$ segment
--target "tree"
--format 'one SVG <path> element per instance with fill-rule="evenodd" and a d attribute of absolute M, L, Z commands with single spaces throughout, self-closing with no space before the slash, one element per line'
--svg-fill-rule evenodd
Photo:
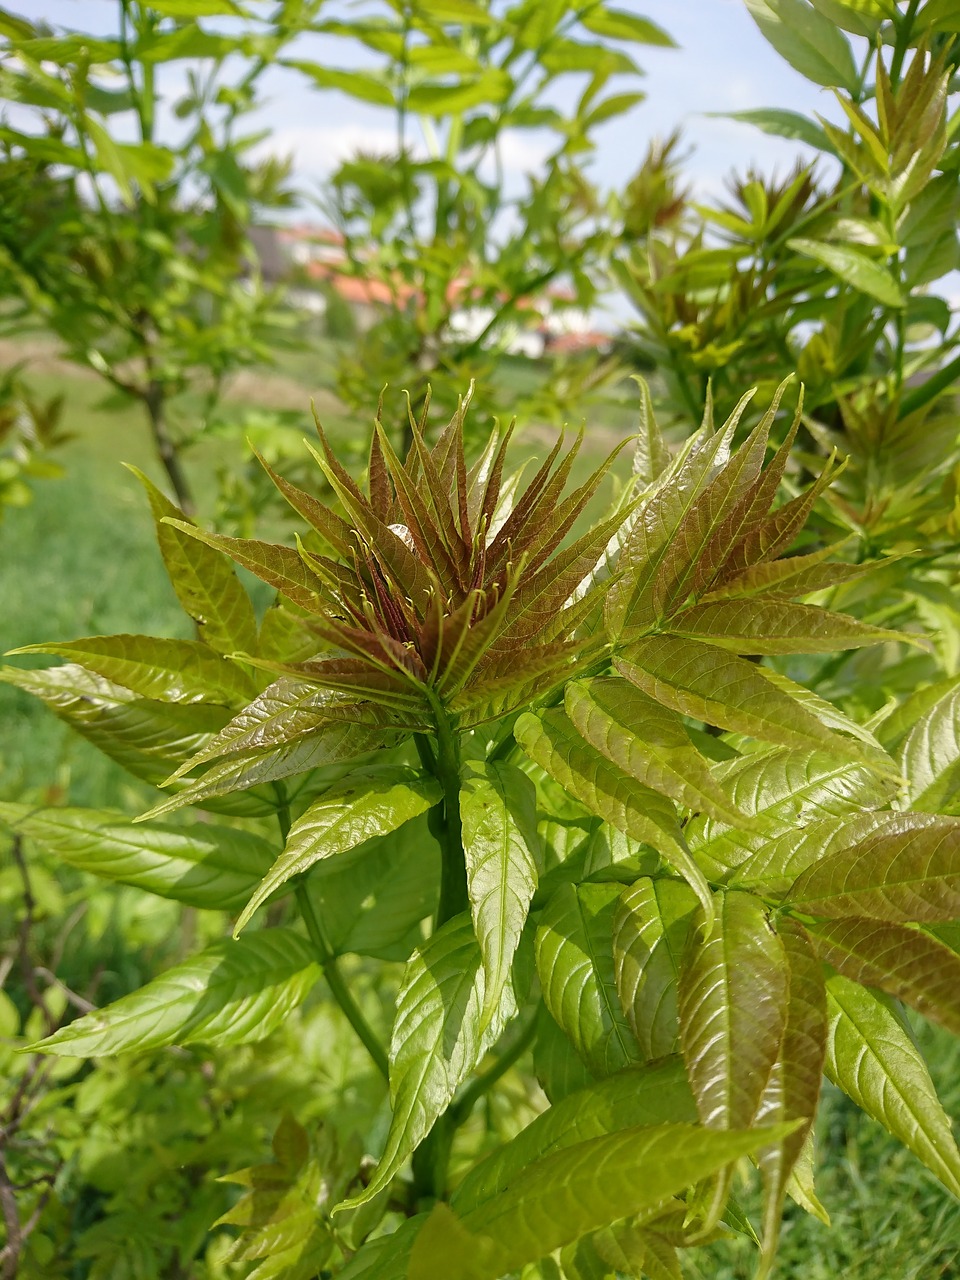
<path fill-rule="evenodd" d="M 573 285 L 573 306 L 585 311 L 597 296 L 597 271 L 607 234 L 605 208 L 582 167 L 600 125 L 635 106 L 644 96 L 632 83 L 620 89 L 613 82 L 641 74 L 625 45 L 670 45 L 670 38 L 650 20 L 601 3 L 469 3 L 392 2 L 369 6 L 363 17 L 321 17 L 314 30 L 359 43 L 368 64 L 363 70 L 347 70 L 298 59 L 290 61 L 321 89 L 334 89 L 391 113 L 397 141 L 386 154 L 361 154 L 344 162 L 330 180 L 327 205 L 344 238 L 349 271 L 382 306 L 382 316 L 340 365 L 340 391 L 350 404 L 366 404 L 371 367 L 388 383 L 408 389 L 418 414 L 430 386 L 439 403 L 454 408 L 458 391 L 471 378 L 483 389 L 498 348 L 511 334 L 550 310 L 572 305 L 557 287 Z M 594 371 L 588 367 L 577 376 L 568 369 L 548 375 L 544 402 L 556 417 L 575 403 Z M 549 139 L 539 174 L 512 175 L 506 170 L 506 147 L 517 135 Z M 572 77 L 582 86 L 573 112 L 557 107 L 556 85 Z"/>
<path fill-rule="evenodd" d="M 181 507 L 191 511 L 194 499 L 181 456 L 215 406 L 226 374 L 248 363 L 271 358 L 270 339 L 281 331 L 276 297 L 262 286 L 247 232 L 259 212 L 288 202 L 285 163 L 253 159 L 254 138 L 239 131 L 258 103 L 262 73 L 311 13 L 310 4 L 283 3 L 270 20 L 215 31 L 196 17 L 241 14 L 233 0 L 200 4 L 117 0 L 117 34 L 107 39 L 73 31 L 58 35 L 12 14 L 0 14 L 6 64 L 1 85 L 7 117 L 0 135 L 3 148 L 0 280 L 4 295 L 20 304 L 8 320 L 34 319 L 57 338 L 69 358 L 99 373 L 122 397 L 143 407 L 155 447 Z M 187 65 L 188 90 L 174 106 L 178 135 L 157 128 L 163 81 L 176 64 Z M 175 421 L 172 401 L 187 390 L 200 395 Z M 131 119 L 137 133 L 133 142 L 120 141 Z"/>

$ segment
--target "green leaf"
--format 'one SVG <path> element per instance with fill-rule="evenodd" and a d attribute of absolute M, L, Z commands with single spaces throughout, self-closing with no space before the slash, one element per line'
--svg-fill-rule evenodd
<path fill-rule="evenodd" d="M 752 1124 L 783 1037 L 788 995 L 786 955 L 781 940 L 773 931 L 764 902 L 749 893 L 727 892 L 721 895 L 714 932 L 704 937 L 702 917 L 695 920 L 697 928 L 679 980 L 680 1031 L 684 1057 L 701 1120 L 708 1127 L 737 1129 Z"/>
<path fill-rule="evenodd" d="M 76 1057 L 94 1057 L 199 1042 L 214 1045 L 233 1045 L 259 1041 L 281 1025 L 291 1011 L 301 1003 L 321 973 L 313 950 L 306 940 L 289 929 L 265 929 L 239 942 L 221 941 L 103 1009 L 80 1018 L 34 1046 L 34 1050 Z"/>
<path fill-rule="evenodd" d="M 333 954 L 352 953 L 372 956 L 380 959 L 405 962 L 422 939 L 421 922 L 436 912 L 440 882 L 440 850 L 423 817 L 408 821 L 387 836 L 376 837 L 333 859 L 316 863 L 307 878 L 307 890 Z"/>
<path fill-rule="evenodd" d="M 596 35 L 648 45 L 676 48 L 675 42 L 661 27 L 649 20 L 626 10 L 611 8 L 602 4 L 596 4 L 589 8 L 582 18 L 583 26 Z"/>
<path fill-rule="evenodd" d="M 646 380 L 638 376 L 633 379 L 639 388 L 641 400 L 638 431 L 633 456 L 633 471 L 642 485 L 652 484 L 670 467 L 670 453 L 657 422 L 649 386 Z"/>
<path fill-rule="evenodd" d="M 929 1018 L 940 1023 L 955 1034 L 960 1035 L 960 956 L 926 933 L 899 925 L 862 918 L 844 918 L 811 926 L 815 943 L 822 958 L 849 979 L 882 990 L 912 1006 Z"/>
<path fill-rule="evenodd" d="M 858 92 L 858 72 L 849 42 L 831 21 L 803 0 L 746 0 L 748 10 L 767 40 L 786 61 L 810 81 L 828 87 L 842 87 L 853 93 Z"/>
<path fill-rule="evenodd" d="M 257 692 L 252 680 L 239 665 L 226 659 L 204 643 L 133 635 L 95 636 L 84 640 L 28 645 L 11 653 L 46 653 L 69 660 L 145 698 L 178 703 L 215 702 L 231 705 L 248 701 Z"/>
<path fill-rule="evenodd" d="M 815 606 L 770 599 L 740 599 L 700 604 L 685 610 L 670 622 L 671 630 L 686 637 L 697 638 L 738 653 L 764 654 L 826 653 L 896 640 L 905 641 L 908 636 L 869 625 L 849 616 L 833 613 Z"/>
<path fill-rule="evenodd" d="M 887 829 L 900 815 L 888 812 L 867 812 L 817 820 L 805 825 L 797 825 L 760 844 L 756 852 L 738 867 L 729 879 L 730 886 L 755 890 L 767 897 L 786 897 L 798 876 L 821 859 L 841 850 L 846 850 L 871 833 Z"/>
<path fill-rule="evenodd" d="M 826 991 L 821 967 L 804 927 L 785 915 L 778 920 L 777 931 L 786 956 L 788 986 L 784 1035 L 757 1112 L 756 1124 L 801 1121 L 800 1126 L 780 1143 L 761 1151 L 758 1162 L 764 1181 L 764 1231 L 762 1258 L 767 1270 L 773 1265 L 779 1233 L 782 1208 L 793 1171 L 811 1134 L 819 1100 L 827 1032 Z"/>
<path fill-rule="evenodd" d="M 364 1204 L 386 1186 L 452 1100 L 457 1089 L 478 1064 L 515 1010 L 511 984 L 505 986 L 499 1008 L 481 1031 L 484 990 L 482 959 L 469 914 L 465 912 L 444 923 L 410 958 L 398 994 L 390 1051 L 390 1094 L 393 1113 L 384 1148 L 376 1171 L 365 1189 L 337 1207 L 342 1210 Z"/>
<path fill-rule="evenodd" d="M 693 818 L 684 829 L 691 849 L 711 879 L 725 878 L 729 870 L 743 866 L 773 840 L 801 830 L 820 820 L 879 807 L 888 801 L 892 788 L 866 766 L 824 751 L 779 748 L 752 754 L 713 766 L 715 773 L 736 806 L 756 820 L 752 829 L 703 817 Z"/>
<path fill-rule="evenodd" d="M 649 696 L 677 712 L 733 732 L 743 732 L 759 739 L 790 747 L 833 747 L 846 756 L 850 747 L 835 736 L 794 698 L 772 685 L 753 663 L 699 640 L 672 636 L 651 636 L 625 648 L 614 664 L 618 671 Z"/>
<path fill-rule="evenodd" d="M 309 807 L 290 829 L 283 851 L 261 882 L 237 921 L 233 936 L 238 936 L 260 905 L 292 878 L 307 872 L 316 862 L 341 854 L 374 837 L 386 834 L 435 805 L 442 797 L 442 788 L 434 778 L 403 769 L 398 769 L 386 775 L 349 775 L 327 791 Z"/>
<path fill-rule="evenodd" d="M 184 533 L 165 521 L 169 517 L 183 519 L 183 513 L 161 493 L 143 473 L 131 466 L 146 490 L 154 517 L 160 550 L 174 589 L 185 610 L 197 623 L 199 639 L 224 655 L 239 652 L 253 654 L 257 653 L 257 624 L 252 605 L 227 557 Z"/>
<path fill-rule="evenodd" d="M 907 780 L 907 799 L 911 809 L 934 813 L 938 812 L 951 813 L 960 808 L 960 687 L 953 687 L 916 721 L 905 737 L 897 754 L 897 761 Z"/>
<path fill-rule="evenodd" d="M 682 1124 L 631 1127 L 614 1134 L 592 1138 L 548 1155 L 521 1171 L 504 1192 L 462 1217 L 465 1229 L 497 1242 L 495 1268 L 486 1272 L 487 1280 L 495 1280 L 597 1228 L 638 1213 L 710 1175 L 783 1134 L 783 1127 L 742 1132 L 719 1132 Z M 434 1272 L 435 1280 L 449 1280 L 449 1273 Z"/>
<path fill-rule="evenodd" d="M 203 747 L 223 726 L 230 713 L 225 708 L 209 704 L 174 704 L 139 698 L 131 692 L 75 664 L 39 670 L 24 670 L 11 667 L 0 669 L 0 681 L 14 685 L 42 699 L 59 716 L 97 748 L 135 776 L 159 785 L 177 765 Z"/>
<path fill-rule="evenodd" d="M 906 305 L 906 299 L 890 271 L 882 264 L 855 247 L 821 242 L 803 238 L 796 238 L 787 242 L 790 248 L 825 265 L 839 278 L 859 291 L 875 299 L 885 306 L 899 309 Z"/>
<path fill-rule="evenodd" d="M 348 723 L 329 723 L 312 735 L 286 743 L 223 760 L 168 800 L 162 802 L 136 820 L 144 821 L 188 805 L 205 805 L 212 800 L 326 766 L 353 760 L 386 745 L 390 735 L 381 730 Z"/>
<path fill-rule="evenodd" d="M 459 1280 L 485 1280 L 496 1271 L 496 1246 L 494 1241 L 473 1234 L 465 1228 L 452 1210 L 442 1200 L 436 1204 L 413 1245 L 406 1280 L 435 1280 L 439 1277 L 457 1276 Z"/>
<path fill-rule="evenodd" d="M 40 809 L 24 804 L 0 803 L 0 820 L 78 869 L 199 908 L 232 910 L 244 902 L 270 864 L 274 852 L 268 842 L 261 837 L 231 828 L 196 823 L 191 829 L 154 825 L 148 829 L 134 824 L 121 813 L 109 810 L 72 808 Z"/>
<path fill-rule="evenodd" d="M 416 85 L 409 91 L 408 104 L 411 111 L 438 118 L 467 111 L 473 107 L 504 102 L 510 94 L 513 83 L 508 73 L 498 68 L 487 68 L 480 76 L 464 78 L 459 84 L 435 84 L 425 83 Z"/>
<path fill-rule="evenodd" d="M 894 0 L 810 0 L 814 7 L 836 25 L 856 35 L 865 36 L 873 41 L 884 18 L 898 19 L 899 15 Z"/>
<path fill-rule="evenodd" d="M 483 958 L 485 981 L 484 1018 L 491 1015 L 499 1003 L 503 989 L 509 979 L 512 962 L 538 881 L 539 838 L 537 833 L 536 792 L 532 782 L 516 768 L 498 761 L 466 770 L 460 793 L 460 807 L 469 899 L 474 927 Z"/>
<path fill-rule="evenodd" d="M 906 813 L 892 816 L 885 828 L 865 837 L 851 847 L 827 855 L 803 872 L 787 894 L 790 902 L 807 913 L 834 919 L 855 915 L 896 922 L 948 922 L 960 918 L 960 819 Z"/>
<path fill-rule="evenodd" d="M 234 0 L 151 0 L 151 8 L 164 16 L 183 18 L 196 18 L 206 16 L 244 16 L 244 9 Z"/>
<path fill-rule="evenodd" d="M 533 1050 L 533 1066 L 536 1079 L 549 1101 L 555 1105 L 564 1100 L 573 1093 L 588 1087 L 596 1079 L 574 1049 L 569 1039 L 556 1023 L 545 1006 L 541 1004 L 538 1016 L 536 1037 Z"/>
<path fill-rule="evenodd" d="M 585 740 L 614 764 L 642 784 L 692 809 L 719 819 L 750 826 L 749 820 L 730 800 L 712 774 L 706 760 L 692 744 L 679 715 L 661 706 L 625 679 L 610 677 L 567 683 L 564 703 L 569 717 Z"/>
<path fill-rule="evenodd" d="M 833 148 L 824 131 L 818 124 L 797 112 L 779 109 L 754 109 L 723 114 L 727 118 L 753 125 L 768 134 L 804 143 L 814 149 L 833 154 Z"/>
<path fill-rule="evenodd" d="M 924 1060 L 910 1033 L 888 999 L 869 992 L 840 974 L 827 978 L 829 1027 L 825 1067 L 826 1075 L 856 1103 L 916 1155 L 956 1197 L 960 1197 L 960 1154 Z"/>
<path fill-rule="evenodd" d="M 631 1067 L 570 1094 L 544 1112 L 510 1141 L 501 1146 L 469 1171 L 452 1196 L 451 1205 L 460 1215 L 472 1211 L 512 1185 L 520 1171 L 548 1154 L 563 1150 L 582 1141 L 636 1125 L 695 1121 L 696 1115 L 681 1058 L 675 1056 L 653 1064 Z"/>
<path fill-rule="evenodd" d="M 613 950 L 616 985 L 622 1007 L 633 1030 L 644 1060 L 655 1059 L 677 1051 L 679 1031 L 677 995 L 678 977 L 698 902 L 687 885 L 674 879 L 642 877 L 624 891 L 617 906 L 613 924 Z"/>
<path fill-rule="evenodd" d="M 236 538 L 210 533 L 189 522 L 166 517 L 164 521 L 184 536 L 226 555 L 282 593 L 300 607 L 312 613 L 323 613 L 321 598 L 324 586 L 323 580 L 308 566 L 299 552 L 285 546 L 254 539 Z"/>
<path fill-rule="evenodd" d="M 591 1071 L 602 1077 L 640 1059 L 640 1050 L 621 1009 L 617 993 L 612 946 L 613 919 L 621 888 L 614 884 L 561 885 L 550 898 L 542 914 L 535 938 L 537 969 L 546 1006 Z"/>
<path fill-rule="evenodd" d="M 393 92 L 384 77 L 368 72 L 342 70 L 303 60 L 283 60 L 282 65 L 301 71 L 311 79 L 318 88 L 335 90 L 358 100 L 389 108 L 394 106 Z"/>
<path fill-rule="evenodd" d="M 703 874 L 689 853 L 672 805 L 657 793 L 639 784 L 585 743 L 560 711 L 548 711 L 537 717 L 529 713 L 522 714 L 514 724 L 515 738 L 524 751 L 565 789 L 591 811 L 633 839 L 651 845 L 676 869 L 691 886 L 709 915 L 712 910 L 712 895 Z"/>
<path fill-rule="evenodd" d="M 368 1238 L 354 1256 L 338 1274 L 338 1280 L 408 1280 L 408 1267 L 410 1255 L 418 1234 L 427 1219 L 427 1214 L 419 1214 L 411 1218 L 404 1219 L 398 1228 L 390 1234 Z"/>

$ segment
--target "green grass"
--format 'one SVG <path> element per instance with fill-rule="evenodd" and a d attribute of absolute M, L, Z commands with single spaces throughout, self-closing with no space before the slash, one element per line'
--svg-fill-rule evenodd
<path fill-rule="evenodd" d="M 829 1228 L 788 1201 L 782 1235 L 777 1276 L 782 1280 L 956 1280 L 960 1275 L 960 1205 L 917 1160 L 835 1088 L 826 1083 L 817 1125 L 817 1194 L 832 1219 Z M 916 1018 L 914 1026 L 948 1114 L 960 1117 L 960 1040 Z M 747 1241 L 718 1242 L 693 1255 L 684 1266 L 688 1280 L 752 1280 L 757 1252 Z M 736 1191 L 754 1223 L 759 1222 L 761 1202 L 755 1174 Z"/>

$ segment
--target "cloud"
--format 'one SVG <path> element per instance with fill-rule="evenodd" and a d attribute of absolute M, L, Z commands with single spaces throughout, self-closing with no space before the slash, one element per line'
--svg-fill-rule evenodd
<path fill-rule="evenodd" d="M 254 151 L 259 156 L 293 156 L 295 172 L 306 178 L 326 177 L 342 162 L 360 153 L 387 154 L 396 151 L 396 131 L 388 127 L 355 123 L 341 125 L 287 126 L 276 128 Z"/>

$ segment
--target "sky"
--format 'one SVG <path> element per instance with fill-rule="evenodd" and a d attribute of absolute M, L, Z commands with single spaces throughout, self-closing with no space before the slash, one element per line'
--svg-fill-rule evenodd
<path fill-rule="evenodd" d="M 747 125 L 708 114 L 771 106 L 834 115 L 836 109 L 828 92 L 810 84 L 790 68 L 762 38 L 742 0 L 617 0 L 617 5 L 653 19 L 674 37 L 679 49 L 636 46 L 631 50 L 646 74 L 641 86 L 648 98 L 627 115 L 602 127 L 597 133 L 598 147 L 590 165 L 591 176 L 604 190 L 623 186 L 640 162 L 650 139 L 681 125 L 691 153 L 687 166 L 688 178 L 700 198 L 721 192 L 726 174 L 753 164 L 763 171 L 786 170 L 803 150 L 798 144 L 769 137 Z M 329 92 L 312 92 L 298 74 L 272 70 L 265 84 L 269 101 L 255 122 L 270 132 L 261 149 L 294 156 L 295 172 L 306 192 L 316 192 L 326 174 L 357 148 L 373 150 L 389 148 L 393 135 L 390 120 L 380 111 Z M 102 34 L 113 34 L 117 6 L 115 0 L 6 0 L 8 9 L 32 20 Z M 546 152 L 546 139 L 528 131 L 506 139 L 505 166 L 519 181 L 524 173 L 538 168 Z M 315 43 L 302 54 L 340 66 L 355 65 L 346 42 L 310 37 Z M 164 69 L 168 102 L 183 88 L 184 65 L 176 64 Z M 624 90 L 636 87 L 623 77 L 616 88 Z M 343 6 L 331 2 L 328 12 L 331 16 Z"/>

